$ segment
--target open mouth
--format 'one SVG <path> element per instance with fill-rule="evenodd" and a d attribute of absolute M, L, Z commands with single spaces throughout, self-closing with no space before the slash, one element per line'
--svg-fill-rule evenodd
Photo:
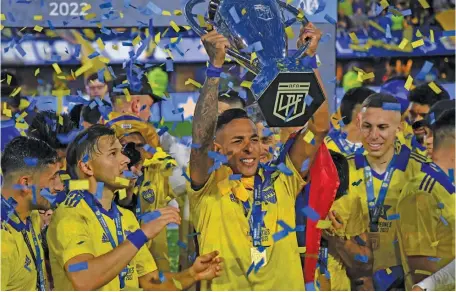
<path fill-rule="evenodd" d="M 378 143 L 370 143 L 368 144 L 370 149 L 370 150 L 375 151 L 377 151 L 381 149 L 382 144 Z"/>
<path fill-rule="evenodd" d="M 245 159 L 240 159 L 241 163 L 246 166 L 249 167 L 255 166 L 255 159 L 253 158 L 243 158 Z"/>

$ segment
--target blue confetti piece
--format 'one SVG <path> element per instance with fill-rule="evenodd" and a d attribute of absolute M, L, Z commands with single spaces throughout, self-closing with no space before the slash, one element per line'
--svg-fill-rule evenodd
<path fill-rule="evenodd" d="M 88 270 L 88 263 L 86 262 L 80 262 L 82 263 L 78 263 L 70 265 L 69 264 L 68 271 L 71 272 L 77 272 L 85 270 Z"/>
<path fill-rule="evenodd" d="M 448 226 L 448 223 L 446 219 L 445 219 L 441 214 L 440 219 L 445 226 Z"/>
<path fill-rule="evenodd" d="M 156 149 L 148 144 L 146 144 L 143 148 L 144 150 L 152 154 L 155 154 L 156 153 Z"/>
<path fill-rule="evenodd" d="M 222 163 L 226 163 L 228 162 L 228 158 L 224 155 L 219 153 L 220 152 L 212 151 L 208 151 L 208 157 L 212 159 L 217 162 L 218 161 Z"/>
<path fill-rule="evenodd" d="M 148 2 L 148 3 L 146 7 L 156 14 L 161 15 L 162 11 L 162 9 L 153 3 L 152 2 Z"/>
<path fill-rule="evenodd" d="M 95 51 L 95 52 L 89 55 L 88 58 L 91 59 L 92 59 L 100 55 L 100 53 Z"/>
<path fill-rule="evenodd" d="M 185 250 L 187 250 L 188 246 L 187 244 L 181 241 L 178 241 L 177 244 L 179 247 Z"/>
<path fill-rule="evenodd" d="M 341 139 L 347 139 L 348 135 L 348 133 L 343 131 L 341 133 L 340 131 L 340 135 L 339 133 Z"/>
<path fill-rule="evenodd" d="M 186 236 L 188 237 L 192 237 L 197 236 L 201 234 L 200 232 L 193 232 L 195 233 L 190 233 Z"/>
<path fill-rule="evenodd" d="M 123 175 L 127 178 L 136 178 L 136 175 L 131 171 L 123 171 Z"/>
<path fill-rule="evenodd" d="M 405 9 L 407 10 L 402 10 L 401 13 L 403 16 L 410 16 L 412 13 L 411 9 Z"/>
<path fill-rule="evenodd" d="M 292 232 L 294 229 L 292 228 L 286 223 L 282 220 L 278 220 L 277 223 L 280 226 L 285 230 L 288 232 Z"/>
<path fill-rule="evenodd" d="M 450 179 L 453 184 L 454 184 L 454 176 L 455 178 L 454 173 L 454 169 L 452 168 L 448 170 L 448 174 Z"/>
<path fill-rule="evenodd" d="M 192 182 L 189 176 L 187 175 L 185 167 L 183 167 L 182 170 L 182 176 L 190 183 Z"/>
<path fill-rule="evenodd" d="M 441 258 L 433 257 L 428 257 L 428 260 L 433 262 L 437 262 L 441 260 Z"/>
<path fill-rule="evenodd" d="M 87 154 L 86 153 L 82 159 L 82 162 L 87 163 L 89 160 L 89 155 Z"/>
<path fill-rule="evenodd" d="M 294 231 L 299 232 L 304 232 L 305 230 L 305 225 L 297 225 Z"/>
<path fill-rule="evenodd" d="M 195 143 L 193 143 L 189 146 L 194 149 L 198 149 L 201 148 L 201 144 Z"/>
<path fill-rule="evenodd" d="M 432 126 L 435 122 L 435 117 L 434 112 L 431 112 L 430 115 L 430 123 Z"/>
<path fill-rule="evenodd" d="M 229 176 L 229 180 L 240 180 L 242 178 L 242 174 L 233 174 Z"/>
<path fill-rule="evenodd" d="M 325 14 L 324 19 L 330 23 L 330 24 L 335 25 L 337 24 L 335 23 L 337 23 L 335 19 L 334 19 L 330 16 L 327 14 Z"/>
<path fill-rule="evenodd" d="M 37 199 L 36 186 L 34 185 L 31 186 L 32 194 L 32 202 L 35 206 L 37 203 Z"/>
<path fill-rule="evenodd" d="M 25 50 L 24 50 L 20 44 L 19 44 L 15 46 L 15 48 L 22 57 L 24 57 L 26 54 Z"/>
<path fill-rule="evenodd" d="M 269 127 L 265 127 L 262 132 L 262 134 L 264 137 L 268 137 L 273 135 L 273 133 L 270 129 Z"/>
<path fill-rule="evenodd" d="M 231 89 L 233 89 L 234 84 L 232 84 L 234 83 L 230 81 L 229 83 L 228 81 L 228 87 Z"/>
<path fill-rule="evenodd" d="M 15 22 L 16 21 L 15 18 L 11 12 L 7 12 L 7 20 L 8 18 L 11 22 Z"/>
<path fill-rule="evenodd" d="M 235 7 L 234 6 L 229 9 L 229 12 L 235 23 L 236 24 L 238 24 L 240 21 L 240 19 Z"/>
<path fill-rule="evenodd" d="M 426 77 L 431 70 L 434 64 L 432 62 L 426 61 L 422 67 L 419 72 L 416 76 L 415 78 L 418 80 L 425 80 L 426 78 Z"/>
<path fill-rule="evenodd" d="M 293 174 L 293 173 L 283 162 L 281 163 L 277 166 L 277 168 L 278 170 L 288 176 L 292 176 Z"/>
<path fill-rule="evenodd" d="M 301 168 L 301 170 L 299 171 L 303 172 L 309 169 L 310 160 L 308 157 L 307 159 L 303 161 Z"/>
<path fill-rule="evenodd" d="M 252 262 L 247 271 L 246 276 L 248 277 L 250 273 L 254 270 L 255 266 L 254 262 Z"/>
<path fill-rule="evenodd" d="M 97 182 L 97 187 L 95 196 L 98 201 L 101 201 L 103 195 L 104 183 L 102 182 Z"/>
<path fill-rule="evenodd" d="M 167 58 L 165 62 L 166 67 L 166 71 L 169 72 L 173 72 L 174 70 L 173 60 L 171 58 Z"/>
<path fill-rule="evenodd" d="M 48 25 L 50 30 L 55 30 L 55 27 L 54 27 L 52 22 L 49 20 L 47 20 Z"/>
<path fill-rule="evenodd" d="M 62 145 L 66 145 L 70 144 L 79 133 L 79 130 L 75 129 L 66 134 L 57 134 L 56 136 L 60 143 L 64 144 Z"/>
<path fill-rule="evenodd" d="M 13 209 L 15 209 L 18 203 L 17 202 L 13 197 L 9 197 L 11 198 L 8 198 L 7 202 L 9 206 Z"/>
<path fill-rule="evenodd" d="M 354 238 L 357 244 L 361 246 L 366 246 L 366 242 L 359 236 L 355 236 Z"/>
<path fill-rule="evenodd" d="M 155 210 L 151 212 L 148 212 L 139 216 L 139 220 L 140 220 L 144 223 L 146 223 L 150 221 L 154 220 L 160 217 L 161 215 L 160 211 L 159 210 Z"/>
<path fill-rule="evenodd" d="M 390 25 L 388 23 L 387 25 L 385 35 L 385 36 L 387 39 L 391 39 L 392 38 Z"/>
<path fill-rule="evenodd" d="M 14 184 L 12 188 L 14 189 L 12 190 L 21 190 L 21 191 L 29 189 L 28 188 L 28 187 L 24 185 L 18 184 Z"/>
<path fill-rule="evenodd" d="M 315 286 L 314 282 L 309 282 L 305 284 L 305 291 L 317 291 L 316 287 Z M 317 280 L 317 284 L 319 287 L 319 283 Z"/>
<path fill-rule="evenodd" d="M 310 106 L 312 104 L 313 100 L 313 99 L 309 94 L 307 95 L 306 96 L 304 100 L 307 106 Z"/>
<path fill-rule="evenodd" d="M 355 260 L 360 261 L 358 262 L 368 263 L 368 256 L 364 255 L 357 254 L 356 256 L 355 254 Z"/>
<path fill-rule="evenodd" d="M 56 195 L 53 195 L 48 188 L 44 188 L 40 190 L 40 196 L 47 200 L 51 205 L 53 205 L 56 199 Z"/>
<path fill-rule="evenodd" d="M 263 266 L 265 261 L 264 262 L 264 258 L 260 258 L 262 259 L 255 265 L 254 272 L 256 274 L 262 266 Z"/>
<path fill-rule="evenodd" d="M 401 105 L 398 103 L 393 103 L 385 102 L 384 104 L 383 102 L 382 109 L 385 110 L 400 111 L 401 109 Z"/>
<path fill-rule="evenodd" d="M 437 204 L 438 209 L 444 209 L 444 204 L 440 202 Z"/>
<path fill-rule="evenodd" d="M 89 134 L 85 134 L 78 142 L 78 145 L 82 143 L 87 139 L 88 135 Z"/>
<path fill-rule="evenodd" d="M 161 136 L 169 130 L 167 126 L 163 126 L 165 127 L 159 128 L 159 132 L 157 133 L 160 137 Z"/>
<path fill-rule="evenodd" d="M 32 158 L 26 157 L 28 158 L 24 158 L 24 161 L 27 166 L 29 166 L 33 167 L 37 165 L 38 161 L 38 159 L 36 158 Z"/>
<path fill-rule="evenodd" d="M 222 166 L 222 163 L 219 161 L 216 161 L 210 168 L 209 167 L 208 174 L 210 174 L 218 169 Z"/>
<path fill-rule="evenodd" d="M 387 220 L 396 220 L 400 219 L 400 214 L 394 214 L 387 216 Z"/>
<path fill-rule="evenodd" d="M 310 219 L 310 220 L 315 222 L 319 220 L 320 220 L 320 215 L 312 208 L 308 206 L 306 207 L 301 209 L 300 212 Z"/>
<path fill-rule="evenodd" d="M 454 30 L 445 30 L 442 32 L 442 36 L 445 37 L 452 37 L 456 35 L 456 31 Z"/>
<path fill-rule="evenodd" d="M 320 43 L 324 43 L 330 40 L 332 36 L 331 35 L 330 33 L 326 33 L 326 35 L 325 33 L 321 39 L 320 38 Z"/>
<path fill-rule="evenodd" d="M 111 2 L 107 2 L 103 3 L 99 5 L 100 9 L 104 9 L 111 8 L 112 6 Z"/>

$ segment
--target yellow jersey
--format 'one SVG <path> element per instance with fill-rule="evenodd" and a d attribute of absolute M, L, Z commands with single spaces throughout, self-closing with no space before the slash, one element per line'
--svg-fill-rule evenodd
<path fill-rule="evenodd" d="M 454 197 L 455 187 L 446 175 L 433 169 L 430 165 L 425 165 L 422 172 L 405 185 L 397 206 L 397 211 L 400 216 L 398 223 L 398 234 L 401 251 L 403 256 L 402 261 L 406 277 L 406 286 L 407 290 L 411 290 L 413 283 L 407 260 L 407 256 L 421 256 L 432 257 L 437 263 L 439 269 L 451 262 L 455 257 L 455 201 Z M 454 289 L 454 285 L 442 290 L 449 290 Z"/>
<path fill-rule="evenodd" d="M 332 209 L 336 211 L 342 218 L 345 224 L 343 230 L 338 231 L 339 236 L 353 237 L 368 231 L 372 244 L 374 260 L 373 267 L 374 272 L 396 266 L 401 265 L 401 258 L 396 236 L 397 213 L 396 208 L 400 194 L 405 182 L 409 181 L 414 177 L 420 173 L 422 165 L 426 163 L 426 158 L 412 151 L 407 147 L 403 145 L 400 149 L 396 149 L 394 169 L 386 194 L 383 206 L 380 209 L 380 214 L 378 220 L 378 232 L 370 232 L 369 224 L 370 220 L 365 174 L 365 167 L 369 165 L 365 155 L 357 154 L 346 157 L 349 164 L 349 177 L 350 181 L 348 193 L 333 204 Z M 384 179 L 385 173 L 381 175 L 372 170 L 373 194 L 376 201 Z"/>
<path fill-rule="evenodd" d="M 222 275 L 208 283 L 202 283 L 202 289 L 219 290 L 304 290 L 304 282 L 296 236 L 296 232 L 291 232 L 282 239 L 274 242 L 271 236 L 284 229 L 276 222 L 281 221 L 295 229 L 295 199 L 304 186 L 305 182 L 293 165 L 287 153 L 284 164 L 293 173 L 289 176 L 276 170 L 264 184 L 263 189 L 264 200 L 262 204 L 262 210 L 264 217 L 261 233 L 262 245 L 266 246 L 265 251 L 264 265 L 255 272 L 247 273 L 252 264 L 255 255 L 252 250 L 253 246 L 248 217 L 251 211 L 246 214 L 244 209 L 243 202 L 248 201 L 252 206 L 253 198 L 253 191 L 244 189 L 243 197 L 235 188 L 230 188 L 232 170 L 228 166 L 223 166 L 211 173 L 209 179 L 201 189 L 194 191 L 188 183 L 191 216 L 197 232 L 199 232 L 198 239 L 200 255 L 216 250 L 220 251 L 220 256 L 224 258 L 224 270 Z M 259 174 L 264 181 L 264 170 L 260 168 Z M 249 184 L 253 186 L 253 177 L 244 180 L 252 179 Z"/>
<path fill-rule="evenodd" d="M 101 204 L 97 201 L 93 195 L 86 191 L 75 191 L 69 193 L 66 199 L 55 211 L 47 232 L 47 239 L 49 248 L 51 268 L 54 282 L 55 290 L 74 290 L 71 282 L 66 274 L 64 266 L 66 262 L 75 257 L 82 254 L 92 254 L 95 258 L 109 252 L 113 249 L 108 237 L 105 233 L 95 214 L 92 210 L 89 204 L 97 204 L 117 246 L 118 245 L 113 210 L 107 211 L 102 208 Z M 125 289 L 139 289 L 139 284 L 138 278 L 157 270 L 156 264 L 150 252 L 144 245 L 128 265 L 128 270 L 125 280 Z M 129 233 L 131 233 L 139 229 L 139 224 L 132 212 L 123 208 L 118 207 L 121 217 L 121 222 L 125 240 Z M 103 291 L 113 290 L 117 291 L 120 290 L 120 284 L 119 277 L 116 276 L 112 281 L 99 289 Z"/>
<path fill-rule="evenodd" d="M 37 270 L 35 265 L 36 253 L 34 241 L 31 230 L 27 230 L 24 223 L 16 216 L 12 215 L 9 220 L 3 221 L 7 218 L 2 218 L 1 231 L 1 291 L 8 290 L 37 291 Z M 41 260 L 40 264 L 44 277 L 44 284 L 47 291 L 49 288 L 44 259 L 44 252 L 42 246 L 41 230 L 40 225 L 39 217 L 31 216 L 27 218 L 31 223 L 32 228 L 38 244 Z M 26 243 L 22 231 L 25 228 L 30 246 L 29 248 Z M 31 254 L 30 248 L 32 249 L 33 255 Z"/>
<path fill-rule="evenodd" d="M 354 143 L 349 141 L 343 137 L 341 131 L 336 130 L 332 129 L 325 138 L 324 141 L 328 149 L 342 154 L 346 156 L 354 154 L 355 152 L 359 152 L 364 153 L 365 151 L 361 143 Z"/>

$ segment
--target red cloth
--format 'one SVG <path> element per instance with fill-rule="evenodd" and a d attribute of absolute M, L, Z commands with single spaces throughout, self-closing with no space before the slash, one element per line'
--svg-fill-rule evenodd
<path fill-rule="evenodd" d="M 317 152 L 314 160 L 310 169 L 310 184 L 309 201 L 308 205 L 320 215 L 320 220 L 324 220 L 326 217 L 333 203 L 340 183 L 336 168 L 331 157 L 330 153 L 325 144 L 321 144 Z M 318 260 L 318 256 L 321 238 L 321 230 L 316 228 L 317 222 L 314 222 L 307 218 L 306 227 L 306 254 L 303 271 L 305 283 L 314 282 L 316 265 Z"/>

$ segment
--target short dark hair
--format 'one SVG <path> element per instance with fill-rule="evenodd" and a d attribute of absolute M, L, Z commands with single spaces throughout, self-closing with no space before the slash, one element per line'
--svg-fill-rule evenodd
<path fill-rule="evenodd" d="M 455 142 L 455 113 L 454 109 L 449 109 L 442 113 L 440 116 L 431 127 L 433 134 L 433 144 L 434 150 L 442 146 L 449 141 Z"/>
<path fill-rule="evenodd" d="M 233 105 L 240 104 L 243 110 L 246 106 L 246 102 L 239 94 L 239 93 L 233 90 L 229 90 L 229 91 L 222 93 L 219 94 L 218 99 L 219 102 L 223 102 L 229 104 L 229 105 Z"/>
<path fill-rule="evenodd" d="M 102 115 L 99 105 L 97 104 L 91 108 L 90 104 L 82 107 L 82 117 L 83 121 L 87 122 L 93 125 L 93 124 L 97 124 L 100 119 Z M 102 104 L 103 102 L 103 107 L 111 107 L 111 105 L 107 102 L 105 100 L 101 100 Z"/>
<path fill-rule="evenodd" d="M 389 94 L 383 93 L 373 93 L 375 94 L 371 94 L 362 104 L 362 108 L 384 108 L 386 103 L 387 104 L 398 108 L 398 113 L 400 113 L 400 104 L 395 97 Z"/>
<path fill-rule="evenodd" d="M 66 158 L 67 164 L 67 170 L 71 177 L 75 179 L 77 178 L 77 174 L 76 170 L 78 162 L 87 154 L 89 159 L 93 153 L 97 151 L 99 139 L 104 136 L 112 136 L 113 139 L 116 139 L 115 132 L 111 129 L 104 125 L 97 124 L 80 132 L 75 138 L 69 145 L 67 149 L 67 154 Z"/>
<path fill-rule="evenodd" d="M 455 100 L 441 100 L 434 104 L 430 109 L 428 113 L 425 117 L 425 122 L 426 126 L 431 127 L 434 122 L 438 119 L 439 119 L 442 114 L 447 110 L 451 109 L 454 110 L 455 108 Z"/>
<path fill-rule="evenodd" d="M 11 95 L 18 86 L 19 88 L 19 81 L 15 74 L 12 73 L 8 71 L 5 70 L 1 72 L 1 80 L 3 80 L 1 84 L 1 90 L 2 102 L 6 102 L 10 107 L 15 108 L 19 108 L 21 100 L 21 94 L 20 92 L 16 95 L 13 97 L 8 96 Z M 9 85 L 7 82 L 7 78 L 9 74 L 11 78 Z"/>
<path fill-rule="evenodd" d="M 250 119 L 248 116 L 247 112 L 242 109 L 236 108 L 232 108 L 234 109 L 229 109 L 225 111 L 219 115 L 217 120 L 216 131 L 220 130 L 222 128 L 227 124 L 232 121 L 236 119 Z"/>
<path fill-rule="evenodd" d="M 7 179 L 12 173 L 20 171 L 25 173 L 30 172 L 34 173 L 41 170 L 44 167 L 48 165 L 57 163 L 58 159 L 58 155 L 55 149 L 52 148 L 45 142 L 32 137 L 20 136 L 10 141 L 6 146 L 1 157 L 1 165 L 3 176 Z"/>
<path fill-rule="evenodd" d="M 54 111 L 43 111 L 37 113 L 28 129 L 28 136 L 44 141 L 48 144 L 55 149 L 66 149 L 68 144 L 63 140 L 58 138 L 58 134 L 68 134 L 72 131 L 77 130 L 77 125 L 73 122 L 68 114 L 64 113 L 61 114 L 62 120 L 62 124 L 59 123 L 59 118 Z"/>
<path fill-rule="evenodd" d="M 369 96 L 376 92 L 366 87 L 362 86 L 362 87 L 353 88 L 347 91 L 344 95 L 341 102 L 340 111 L 342 118 L 343 123 L 346 125 L 350 124 L 352 120 L 352 113 L 356 105 L 361 105 L 367 98 Z"/>
<path fill-rule="evenodd" d="M 432 106 L 436 103 L 441 100 L 449 100 L 450 97 L 447 91 L 440 85 L 436 83 L 437 87 L 442 91 L 438 94 L 434 92 L 434 90 L 429 87 L 429 82 L 416 87 L 410 93 L 408 97 L 410 102 L 418 103 L 424 105 Z"/>
<path fill-rule="evenodd" d="M 98 73 L 94 73 L 89 76 L 88 76 L 86 80 L 86 84 L 90 84 L 91 81 L 93 81 L 97 80 L 101 82 L 102 83 L 103 83 L 107 84 L 108 83 L 104 81 L 106 80 L 100 80 L 98 76 Z"/>
<path fill-rule="evenodd" d="M 337 190 L 335 200 L 339 199 L 341 197 L 346 194 L 349 188 L 349 167 L 348 162 L 344 155 L 340 153 L 330 150 L 329 151 L 337 171 L 340 183 L 340 184 Z"/>

